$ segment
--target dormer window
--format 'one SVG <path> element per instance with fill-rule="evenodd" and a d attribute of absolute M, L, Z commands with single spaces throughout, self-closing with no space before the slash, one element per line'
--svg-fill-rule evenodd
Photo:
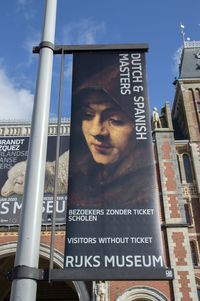
<path fill-rule="evenodd" d="M 192 183 L 193 181 L 191 167 L 189 156 L 186 154 L 184 154 L 183 157 L 183 162 L 185 173 L 186 183 Z"/>

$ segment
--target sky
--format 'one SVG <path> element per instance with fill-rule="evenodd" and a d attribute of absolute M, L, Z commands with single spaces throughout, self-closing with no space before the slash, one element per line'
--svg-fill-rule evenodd
<path fill-rule="evenodd" d="M 194 0 L 100 0 L 72 0 L 58 0 L 55 39 L 55 45 L 86 44 L 110 44 L 149 43 L 149 51 L 146 55 L 149 98 L 151 113 L 153 107 L 157 107 L 159 112 L 168 100 L 172 109 L 175 92 L 173 81 L 178 75 L 178 68 L 180 52 L 183 46 L 183 38 L 181 34 L 180 24 L 184 24 L 185 39 L 200 41 L 200 0 Z M 0 56 L 0 121 L 9 120 L 31 119 L 38 64 L 38 54 L 32 54 L 32 47 L 40 44 L 45 0 L 8 0 L 1 1 L 0 20 L 0 35 L 1 39 Z M 60 68 L 60 55 L 54 55 L 54 62 L 50 112 L 50 118 L 56 118 L 58 105 Z M 71 55 L 65 55 L 63 102 L 62 117 L 68 117 L 70 108 L 71 76 Z"/>

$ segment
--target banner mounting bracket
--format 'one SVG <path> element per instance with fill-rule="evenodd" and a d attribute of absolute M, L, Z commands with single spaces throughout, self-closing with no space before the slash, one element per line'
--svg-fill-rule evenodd
<path fill-rule="evenodd" d="M 106 271 L 105 269 L 101 269 L 98 273 L 94 270 L 91 272 L 89 277 L 88 274 L 84 269 L 77 269 L 79 270 L 78 274 L 76 268 L 74 272 L 74 270 L 69 268 L 61 269 L 51 269 L 51 281 L 60 281 L 64 280 L 77 281 L 92 281 L 97 280 L 95 281 L 101 280 L 105 281 L 138 280 L 169 280 L 173 280 L 174 276 L 173 269 L 166 267 L 161 268 L 154 268 L 149 271 L 149 268 L 143 269 L 137 268 L 133 268 L 128 271 L 125 269 L 119 269 L 119 274 L 115 268 L 109 271 L 110 276 L 105 279 L 105 275 Z M 7 271 L 6 276 L 6 280 L 11 281 L 15 279 L 30 279 L 40 281 L 49 281 L 49 269 L 41 269 L 25 266 L 16 266 L 11 270 Z"/>
<path fill-rule="evenodd" d="M 40 42 L 39 46 L 34 46 L 32 51 L 34 52 L 32 53 L 39 53 L 40 49 L 46 47 L 47 47 L 53 50 L 54 54 L 60 54 L 64 53 L 65 54 L 72 54 L 78 52 L 94 52 L 111 51 L 115 52 L 118 51 L 141 51 L 148 52 L 149 48 L 149 46 L 147 43 L 135 44 L 98 44 L 78 45 L 53 45 L 52 43 L 46 42 L 45 41 L 41 43 Z"/>

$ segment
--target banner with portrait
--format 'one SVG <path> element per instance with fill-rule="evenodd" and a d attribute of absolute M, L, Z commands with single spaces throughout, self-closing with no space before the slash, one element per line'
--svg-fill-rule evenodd
<path fill-rule="evenodd" d="M 137 279 L 143 279 L 147 278 L 151 279 L 171 277 L 170 273 L 166 276 L 162 245 L 156 186 L 147 87 L 145 56 L 145 51 L 128 51 L 124 52 L 106 52 L 78 53 L 74 54 L 73 65 L 72 103 L 68 192 L 66 230 L 65 267 L 78 279 Z"/>
<path fill-rule="evenodd" d="M 29 137 L 19 136 L 12 136 L 10 137 L 6 136 L 4 137 L 0 137 L 0 225 L 8 226 L 9 225 L 18 225 L 19 223 L 24 188 L 24 184 L 27 161 L 28 151 Z M 45 182 L 43 204 L 42 224 L 48 225 L 52 223 L 53 199 L 55 169 L 56 147 L 56 136 L 48 136 L 47 159 L 45 171 Z M 57 216 L 56 217 L 56 224 L 65 224 L 66 218 L 67 187 L 68 175 L 69 138 L 70 136 L 61 136 L 58 179 L 58 193 L 56 207 Z"/>

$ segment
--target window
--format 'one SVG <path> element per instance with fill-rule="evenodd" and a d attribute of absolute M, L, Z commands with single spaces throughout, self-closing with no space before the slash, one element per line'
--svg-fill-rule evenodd
<path fill-rule="evenodd" d="M 197 253 L 196 246 L 194 241 L 191 241 L 190 244 L 190 246 L 192 258 L 193 265 L 198 265 Z"/>
<path fill-rule="evenodd" d="M 186 182 L 188 183 L 192 183 L 193 181 L 191 168 L 189 156 L 186 154 L 184 154 L 183 157 L 183 163 L 185 172 Z"/>
<path fill-rule="evenodd" d="M 200 113 L 200 102 L 198 102 L 197 105 L 198 112 Z"/>
<path fill-rule="evenodd" d="M 179 172 L 180 180 L 182 183 L 182 178 L 180 166 L 179 157 L 177 154 L 177 157 L 178 168 Z"/>
<path fill-rule="evenodd" d="M 197 87 L 195 90 L 196 98 L 199 102 L 200 99 L 200 91 Z"/>
<path fill-rule="evenodd" d="M 186 219 L 186 221 L 188 225 L 191 225 L 191 222 L 190 209 L 188 204 L 184 204 L 185 213 Z"/>

